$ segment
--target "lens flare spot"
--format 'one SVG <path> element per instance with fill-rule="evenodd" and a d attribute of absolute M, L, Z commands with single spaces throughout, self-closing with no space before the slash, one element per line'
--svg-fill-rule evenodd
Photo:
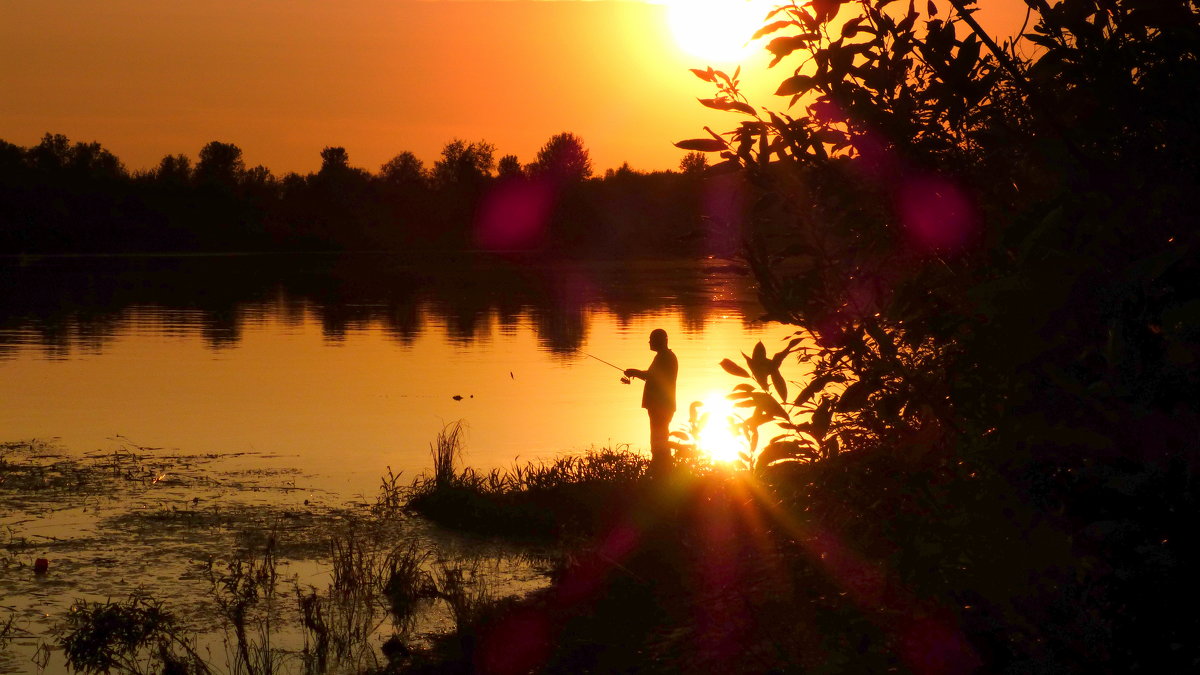
<path fill-rule="evenodd" d="M 550 185 L 543 181 L 530 180 L 502 181 L 484 199 L 475 228 L 475 244 L 482 249 L 494 251 L 519 250 L 536 248 L 543 242 L 547 223 L 554 204 L 554 191 Z"/>
<path fill-rule="evenodd" d="M 966 247 L 976 233 L 977 224 L 972 203 L 963 190 L 948 180 L 936 177 L 912 178 L 904 184 L 899 192 L 898 209 L 903 223 L 914 243 L 927 250 L 956 252 Z"/>

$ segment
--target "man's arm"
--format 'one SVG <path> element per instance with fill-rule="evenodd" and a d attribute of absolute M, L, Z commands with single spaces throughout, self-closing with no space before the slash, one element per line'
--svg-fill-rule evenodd
<path fill-rule="evenodd" d="M 629 368 L 624 370 L 624 376 L 632 378 L 648 379 L 649 375 L 649 371 Z"/>

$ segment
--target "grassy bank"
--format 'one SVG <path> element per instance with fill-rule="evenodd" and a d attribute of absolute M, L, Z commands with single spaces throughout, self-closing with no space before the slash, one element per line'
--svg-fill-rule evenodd
<path fill-rule="evenodd" d="M 684 468 L 667 480 L 652 481 L 642 474 L 557 481 L 549 488 L 504 481 L 501 490 L 466 469 L 417 483 L 409 506 L 444 523 L 498 526 L 497 531 L 575 534 L 555 574 L 554 586 L 525 599 L 497 603 L 433 648 L 435 670 L 462 672 L 814 672 L 1009 673 L 1184 672 L 1200 666 L 1200 654 L 1191 639 L 1198 622 L 1185 610 L 1197 595 L 1192 565 L 1199 560 L 1189 525 L 1197 507 L 1195 483 L 1184 464 L 1081 461 L 1076 466 L 1041 466 L 1032 461 L 1000 468 L 894 447 L 807 464 L 780 463 L 758 474 Z"/>
<path fill-rule="evenodd" d="M 598 449 L 545 461 L 483 472 L 462 465 L 462 427 L 457 423 L 446 427 L 431 446 L 432 471 L 420 476 L 407 488 L 390 487 L 398 494 L 391 496 L 386 488 L 380 502 L 392 504 L 444 526 L 473 532 L 545 539 L 590 535 L 605 528 L 614 512 L 613 506 L 645 491 L 648 462 L 642 455 L 611 449 Z"/>

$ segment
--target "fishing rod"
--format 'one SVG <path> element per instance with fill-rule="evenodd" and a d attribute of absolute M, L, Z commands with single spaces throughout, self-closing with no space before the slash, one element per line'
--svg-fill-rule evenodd
<path fill-rule="evenodd" d="M 624 369 L 610 362 L 606 361 L 588 353 L 583 353 L 587 356 L 616 369 L 624 372 Z"/>
<path fill-rule="evenodd" d="M 629 378 L 624 376 L 624 369 L 612 363 L 595 356 L 588 353 L 583 353 L 587 356 L 607 365 L 616 369 L 622 372 L 622 376 L 621 381 L 624 384 L 630 384 Z"/>

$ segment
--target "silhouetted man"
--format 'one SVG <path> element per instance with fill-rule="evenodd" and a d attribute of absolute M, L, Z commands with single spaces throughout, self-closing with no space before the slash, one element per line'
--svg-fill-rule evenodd
<path fill-rule="evenodd" d="M 651 470 L 654 475 L 663 475 L 671 466 L 671 453 L 669 445 L 669 426 L 676 408 L 676 382 L 678 370 L 678 359 L 668 347 L 668 336 L 664 329 L 655 329 L 650 333 L 649 346 L 656 354 L 648 370 L 625 369 L 625 377 L 645 379 L 642 401 L 642 407 L 646 409 L 649 417 L 652 460 Z"/>

